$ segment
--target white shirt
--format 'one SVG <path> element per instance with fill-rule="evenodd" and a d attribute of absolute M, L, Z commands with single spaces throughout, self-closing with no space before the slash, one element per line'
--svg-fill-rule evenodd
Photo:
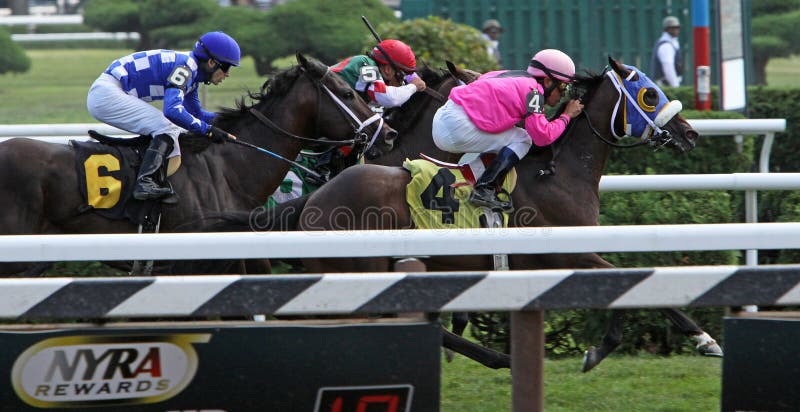
<path fill-rule="evenodd" d="M 677 75 L 675 68 L 675 55 L 680 52 L 680 46 L 677 37 L 673 37 L 667 32 L 663 32 L 659 42 L 665 40 L 668 42 L 661 43 L 657 50 L 657 54 L 658 58 L 662 64 L 662 70 L 664 74 L 664 79 L 667 84 L 672 87 L 676 87 L 680 85 L 682 77 Z"/>

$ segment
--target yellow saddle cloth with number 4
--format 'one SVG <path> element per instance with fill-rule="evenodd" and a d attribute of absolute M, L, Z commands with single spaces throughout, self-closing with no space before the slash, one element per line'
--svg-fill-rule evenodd
<path fill-rule="evenodd" d="M 477 176 L 483 172 L 487 159 L 476 158 L 473 162 L 461 165 L 445 163 L 434 164 L 433 162 L 423 159 L 405 161 L 402 166 L 411 173 L 412 180 L 407 186 L 406 197 L 414 224 L 418 228 L 429 229 L 452 228 L 481 228 L 481 218 L 486 209 L 471 204 L 468 200 Z M 498 196 L 505 201 L 515 187 L 517 178 L 516 170 L 512 169 L 508 174 L 503 184 L 503 191 Z M 508 213 L 503 213 L 503 227 L 507 226 Z"/>

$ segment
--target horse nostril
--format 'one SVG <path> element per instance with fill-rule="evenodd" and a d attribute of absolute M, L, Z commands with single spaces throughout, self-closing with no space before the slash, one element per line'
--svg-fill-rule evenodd
<path fill-rule="evenodd" d="M 686 138 L 690 141 L 694 142 L 699 136 L 699 135 L 695 130 L 691 129 L 687 131 L 686 132 Z"/>
<path fill-rule="evenodd" d="M 388 130 L 386 134 L 385 141 L 387 144 L 391 144 L 396 140 L 399 135 L 399 133 L 395 130 Z"/>

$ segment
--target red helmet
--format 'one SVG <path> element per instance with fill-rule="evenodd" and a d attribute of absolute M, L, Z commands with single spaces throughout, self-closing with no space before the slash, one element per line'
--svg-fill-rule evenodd
<path fill-rule="evenodd" d="M 385 51 L 394 64 L 395 64 L 402 70 L 406 72 L 411 72 L 415 71 L 416 65 L 415 55 L 409 46 L 401 41 L 389 39 L 381 41 L 372 51 L 371 56 L 378 62 L 384 64 L 390 64 L 390 63 L 381 50 Z"/>

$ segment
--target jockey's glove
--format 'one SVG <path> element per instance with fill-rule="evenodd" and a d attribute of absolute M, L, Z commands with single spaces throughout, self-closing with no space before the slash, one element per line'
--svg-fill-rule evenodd
<path fill-rule="evenodd" d="M 211 126 L 207 135 L 208 135 L 212 142 L 219 144 L 224 143 L 228 138 L 228 133 L 221 129 L 215 126 Z"/>

